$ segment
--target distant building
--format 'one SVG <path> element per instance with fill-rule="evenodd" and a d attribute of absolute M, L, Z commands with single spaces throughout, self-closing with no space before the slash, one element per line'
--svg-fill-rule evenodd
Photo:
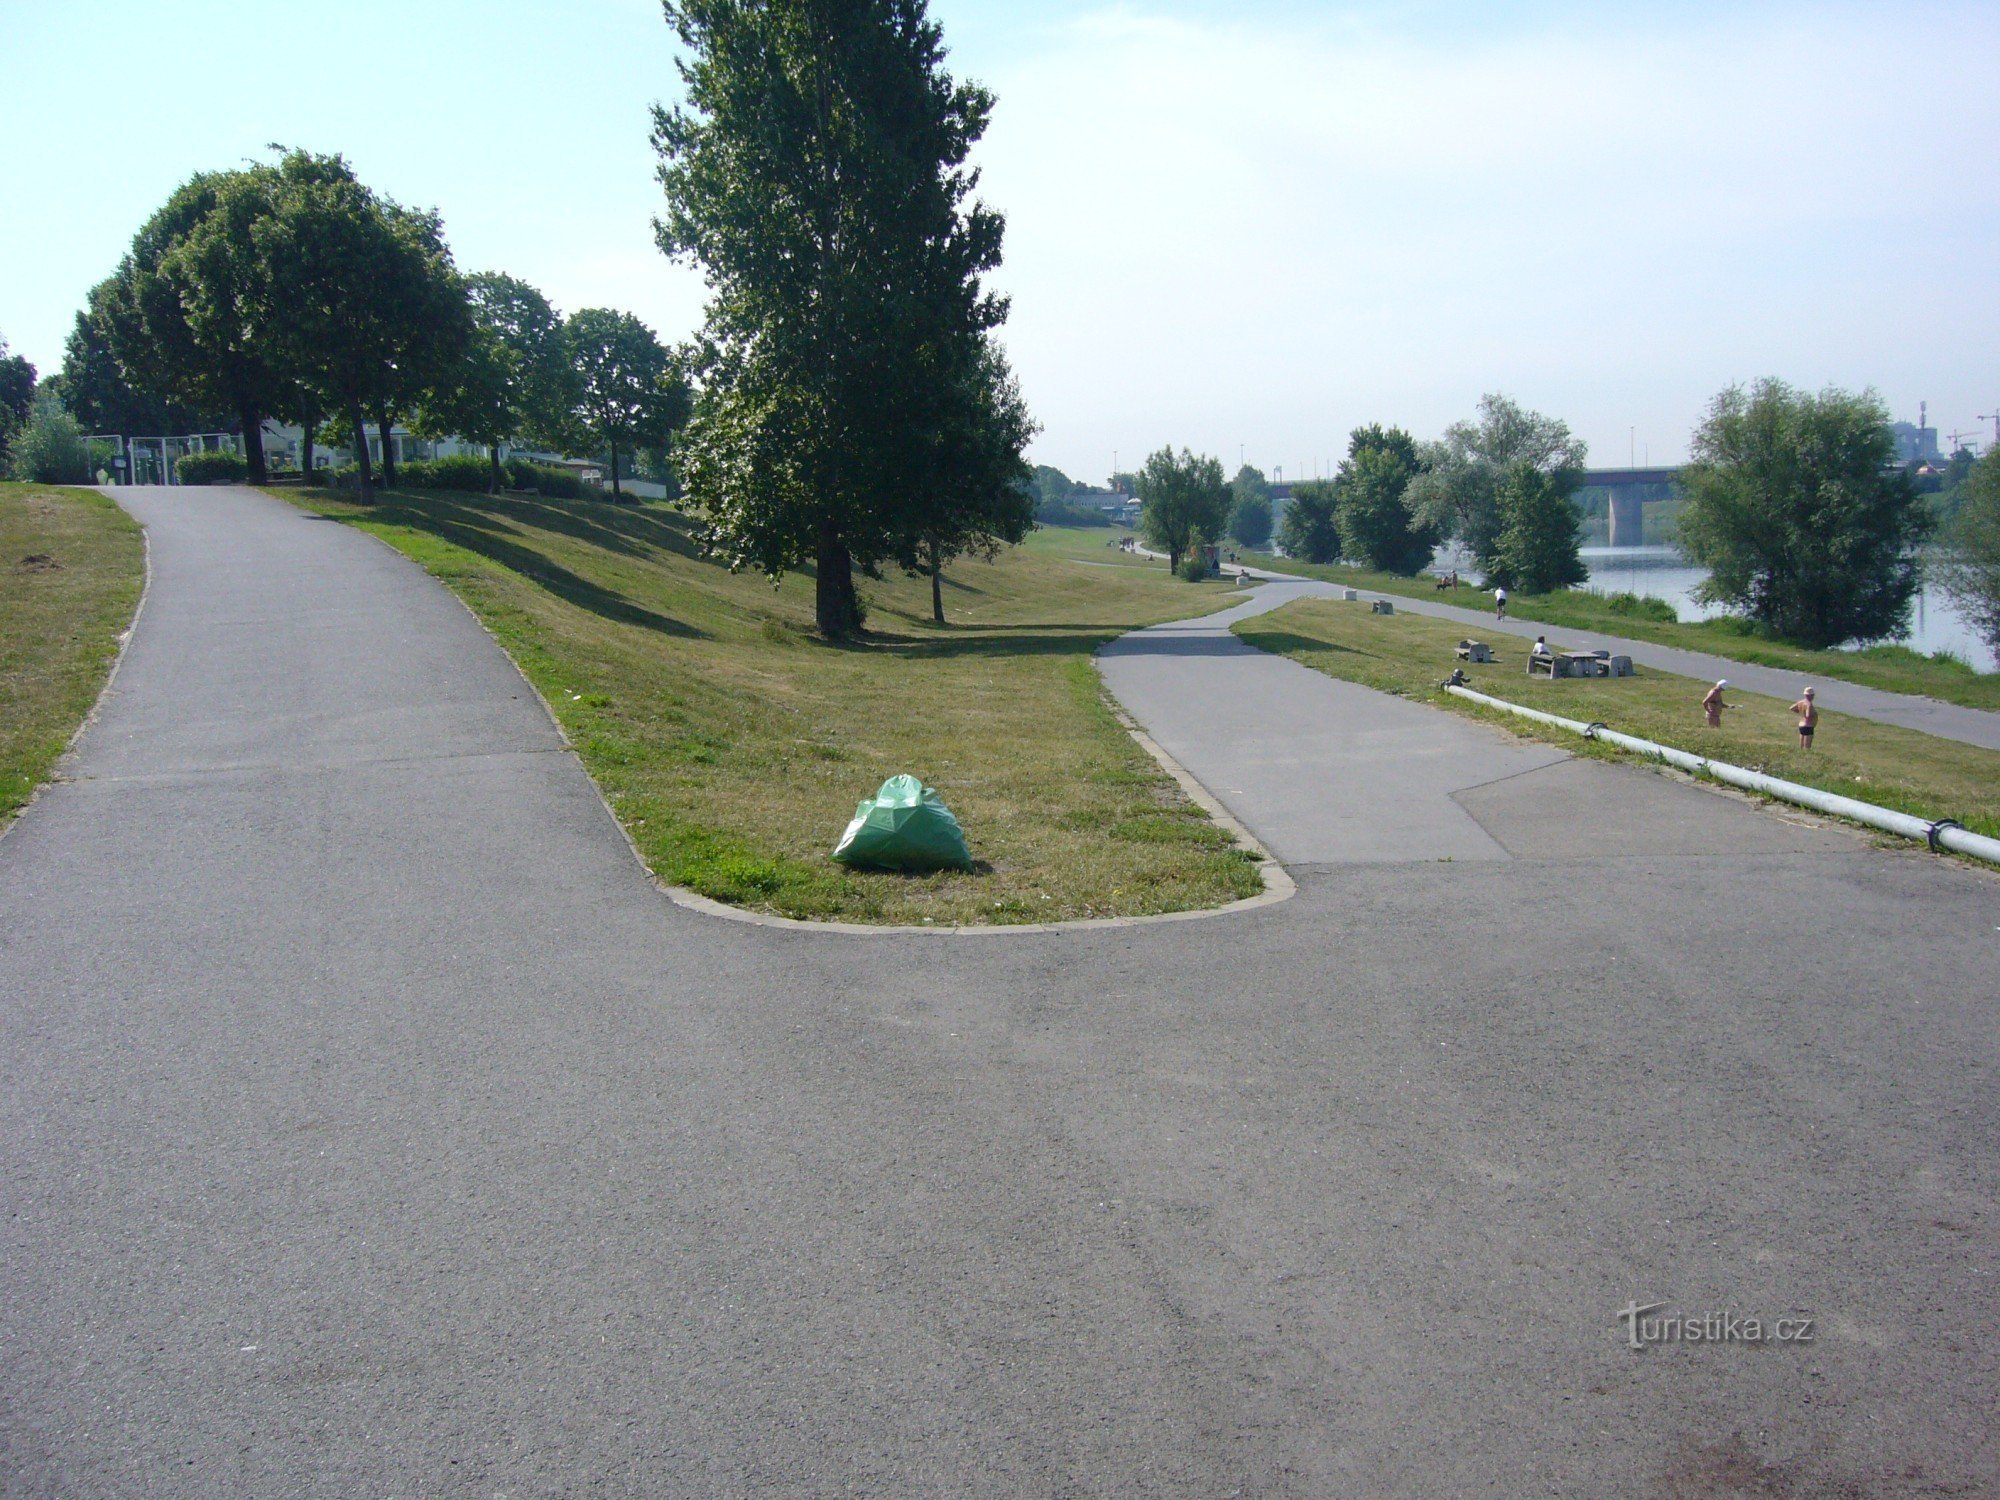
<path fill-rule="evenodd" d="M 1897 447 L 1899 461 L 1905 465 L 1942 465 L 1944 458 L 1939 449 L 1937 430 L 1924 423 L 1895 422 L 1891 427 Z"/>

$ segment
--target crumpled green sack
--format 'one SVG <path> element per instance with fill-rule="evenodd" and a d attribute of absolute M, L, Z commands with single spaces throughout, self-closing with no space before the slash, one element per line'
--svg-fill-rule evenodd
<path fill-rule="evenodd" d="M 873 798 L 861 801 L 832 854 L 833 859 L 855 867 L 916 871 L 944 868 L 970 869 L 973 863 L 959 823 L 934 790 L 912 775 L 897 775 L 885 781 Z"/>

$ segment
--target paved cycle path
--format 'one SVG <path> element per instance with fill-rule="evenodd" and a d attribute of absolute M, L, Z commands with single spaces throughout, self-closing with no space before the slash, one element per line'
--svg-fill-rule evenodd
<path fill-rule="evenodd" d="M 1629 656 L 1637 663 L 1704 682 L 1726 679 L 1740 689 L 1792 701 L 1810 683 L 1822 711 L 1841 713 L 1908 728 L 1992 750 L 2000 750 L 2000 712 L 1972 708 L 1918 695 L 1891 692 L 1831 677 L 1815 676 L 1588 630 L 1548 625 L 1521 618 L 1496 619 L 1492 613 L 1423 599 L 1364 590 L 1357 590 L 1362 600 L 1389 599 L 1400 610 L 1453 621 L 1482 636 L 1501 635 L 1529 640 L 1544 633 L 1562 649 L 1604 650 Z M 1253 578 L 1295 584 L 1308 583 L 1298 576 L 1245 566 L 1239 570 Z M 1318 585 L 1316 593 L 1339 592 L 1336 585 Z"/>
<path fill-rule="evenodd" d="M 0 1495 L 1375 1495 L 1546 1494 L 1975 1493 L 1999 1467 L 2000 1104 L 1991 1085 L 2000 883 L 1910 850 L 1878 851 L 1646 773 L 1558 759 L 1492 779 L 1491 730 L 1344 693 L 1292 727 L 1349 756 L 1346 790 L 1388 787 L 1385 815 L 1284 811 L 1287 785 L 1325 796 L 1254 711 L 1275 689 L 1206 624 L 1165 653 L 1136 645 L 1105 672 L 1180 681 L 1208 721 L 1146 720 L 1299 856 L 1296 899 L 1227 918 L 1092 932 L 855 938 L 746 926 L 677 910 L 642 876 L 584 774 L 499 650 L 444 590 L 374 540 L 246 491 L 121 490 L 151 540 L 154 581 L 124 664 L 66 773 L 0 841 Z M 1631 1301 L 1817 1319 L 1811 1347 L 1626 1347 L 1616 1311 Z M 1386 844 L 1398 800 L 1451 859 Z"/>

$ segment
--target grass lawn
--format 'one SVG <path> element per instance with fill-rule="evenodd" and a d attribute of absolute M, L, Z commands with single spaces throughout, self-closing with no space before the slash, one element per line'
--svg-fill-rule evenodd
<path fill-rule="evenodd" d="M 1223 601 L 1224 585 L 1189 585 L 1105 545 L 1119 533 L 1101 529 L 1041 531 L 994 563 L 959 562 L 945 574 L 946 627 L 930 624 L 929 582 L 897 576 L 859 582 L 871 608 L 865 642 L 834 648 L 812 637 L 812 579 L 795 575 L 776 588 L 756 575 L 735 575 L 698 557 L 687 521 L 665 505 L 426 492 L 392 493 L 368 509 L 328 491 L 279 490 L 280 497 L 379 534 L 454 589 L 504 645 L 550 705 L 651 868 L 661 879 L 734 904 L 800 918 L 906 923 L 1016 923 L 1213 907 L 1262 890 L 1256 867 L 1132 742 L 1105 703 L 1090 653 L 1128 628 L 1199 612 Z M 934 784 L 965 827 L 978 870 L 913 876 L 849 871 L 826 857 L 859 800 L 900 771 Z"/>
<path fill-rule="evenodd" d="M 1929 818 L 1955 818 L 1974 831 L 2000 837 L 2000 754 L 1940 737 L 1823 711 L 1813 751 L 1799 751 L 1788 701 L 1729 690 L 1727 700 L 1740 705 L 1717 730 L 1706 729 L 1698 705 L 1709 684 L 1640 668 L 1633 678 L 1553 681 L 1525 677 L 1526 642 L 1486 637 L 1500 659 L 1495 664 L 1466 666 L 1469 686 L 1508 701 L 1625 731 L 1654 741 Z M 1234 627 L 1245 641 L 1335 676 L 1500 723 L 1514 733 L 1547 739 L 1575 753 L 1617 758 L 1624 753 L 1558 729 L 1479 707 L 1438 690 L 1455 664 L 1454 647 L 1467 632 L 1459 625 L 1409 614 L 1374 616 L 1366 604 L 1304 599 Z M 1558 636 L 1549 642 L 1558 652 L 1566 647 Z"/>
<path fill-rule="evenodd" d="M 1903 646 L 1885 645 L 1857 651 L 1817 650 L 1766 637 L 1739 620 L 1676 623 L 1635 612 L 1624 600 L 1579 590 L 1541 595 L 1510 594 L 1509 618 L 1566 628 L 1595 630 L 1754 664 L 1844 680 L 1888 691 L 1922 695 L 1975 708 L 2000 710 L 2000 673 L 1983 673 L 1951 657 L 1929 657 Z M 1315 565 L 1267 554 L 1242 552 L 1243 559 L 1253 565 L 1396 595 L 1453 604 L 1491 613 L 1491 594 L 1463 583 L 1453 590 L 1437 590 L 1431 577 L 1405 578 L 1341 564 Z"/>
<path fill-rule="evenodd" d="M 144 553 L 141 529 L 110 501 L 91 491 L 0 483 L 0 827 L 9 822 L 43 781 L 96 701 L 117 653 L 120 635 L 129 626 L 143 588 Z"/>

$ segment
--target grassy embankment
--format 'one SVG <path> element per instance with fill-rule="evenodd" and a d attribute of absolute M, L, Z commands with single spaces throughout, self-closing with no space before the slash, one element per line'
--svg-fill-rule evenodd
<path fill-rule="evenodd" d="M 143 589 L 143 543 L 141 529 L 111 502 L 90 491 L 0 483 L 0 828 L 12 820 L 50 771 L 98 697 Z"/>
<path fill-rule="evenodd" d="M 665 506 L 424 492 L 393 494 L 367 510 L 331 492 L 284 490 L 279 496 L 381 535 L 455 590 L 504 645 L 547 701 L 658 877 L 734 904 L 800 918 L 919 923 L 1013 923 L 1187 910 L 1222 904 L 1262 889 L 1255 866 L 1135 745 L 1104 702 L 1090 652 L 1125 629 L 1201 611 L 1227 589 L 1187 584 L 1106 548 L 1107 530 L 1039 532 L 995 563 L 960 562 L 945 574 L 946 627 L 932 626 L 927 580 L 861 580 L 872 607 L 866 641 L 834 648 L 812 638 L 812 580 L 796 575 L 776 589 L 756 575 L 735 575 L 698 557 L 685 520 Z M 919 876 L 851 872 L 826 857 L 858 800 L 900 771 L 934 784 L 965 827 L 979 870 Z"/>
<path fill-rule="evenodd" d="M 1500 661 L 1466 667 L 1469 686 L 1511 702 L 1622 730 L 1661 743 L 1928 818 L 1955 818 L 1974 831 L 2000 837 L 2000 754 L 1902 728 L 1823 711 L 1813 751 L 1799 751 L 1788 701 L 1730 690 L 1725 696 L 1738 706 L 1717 730 L 1706 729 L 1698 706 L 1707 684 L 1642 668 L 1631 678 L 1550 681 L 1525 677 L 1526 642 L 1487 636 Z M 1304 599 L 1234 627 L 1243 640 L 1334 676 L 1492 721 L 1518 734 L 1547 739 L 1577 753 L 1618 759 L 1624 753 L 1558 729 L 1468 703 L 1438 690 L 1455 663 L 1455 644 L 1467 634 L 1464 626 L 1409 614 L 1375 616 L 1364 604 Z M 1559 636 L 1550 645 L 1566 650 Z"/>
<path fill-rule="evenodd" d="M 1592 630 L 1800 673 L 1802 682 L 1817 674 L 1888 691 L 1922 695 L 1975 708 L 2000 710 L 2000 673 L 1982 673 L 1954 658 L 1926 656 L 1902 645 L 1884 645 L 1857 651 L 1817 650 L 1766 637 L 1743 622 L 1729 619 L 1679 623 L 1652 617 L 1653 609 L 1669 608 L 1661 601 L 1642 601 L 1635 610 L 1629 600 L 1572 589 L 1553 594 L 1509 596 L 1509 618 L 1562 628 Z M 1491 611 L 1491 594 L 1463 583 L 1453 590 L 1439 590 L 1431 577 L 1406 578 L 1342 564 L 1316 565 L 1266 554 L 1243 552 L 1242 558 L 1253 565 L 1386 593 Z"/>

